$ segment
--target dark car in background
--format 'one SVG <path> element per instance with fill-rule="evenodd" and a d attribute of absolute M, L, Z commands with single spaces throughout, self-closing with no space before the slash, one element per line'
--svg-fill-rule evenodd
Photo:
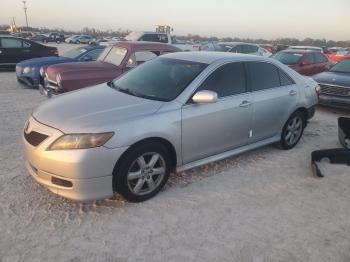
<path fill-rule="evenodd" d="M 271 57 L 287 65 L 299 73 L 303 75 L 310 76 L 320 73 L 329 69 L 333 65 L 324 54 L 320 52 L 307 50 L 295 50 L 289 49 L 277 53 L 272 56 Z"/>
<path fill-rule="evenodd" d="M 63 34 L 57 33 L 51 33 L 47 34 L 43 34 L 44 38 L 43 36 L 42 42 L 46 43 L 51 42 L 60 43 L 65 41 L 65 38 Z"/>
<path fill-rule="evenodd" d="M 95 61 L 101 53 L 105 47 L 97 46 L 85 46 L 70 50 L 65 53 L 61 56 L 57 57 L 51 56 L 49 57 L 35 58 L 27 60 L 21 62 L 16 65 L 16 72 L 17 80 L 22 83 L 30 87 L 37 88 L 39 87 L 39 84 L 43 84 L 43 78 L 41 77 L 40 70 L 42 67 L 46 67 L 50 65 L 74 62 Z"/>
<path fill-rule="evenodd" d="M 324 72 L 313 76 L 313 79 L 318 82 L 321 88 L 321 92 L 319 98 L 319 103 L 324 105 L 343 108 L 350 109 L 350 58 L 347 58 L 338 63 L 331 68 L 328 72 Z"/>
<path fill-rule="evenodd" d="M 49 47 L 27 39 L 20 38 L 9 36 L 0 36 L 0 67 L 5 68 L 15 68 L 16 64 L 24 60 L 27 60 L 32 58 L 41 57 L 54 56 L 58 56 L 58 51 L 56 47 Z"/>
<path fill-rule="evenodd" d="M 106 47 L 99 57 L 96 62 L 82 63 L 68 63 L 60 65 L 53 65 L 46 68 L 43 73 L 45 76 L 44 85 L 40 92 L 48 96 L 52 94 L 58 94 L 71 91 L 85 87 L 99 84 L 110 81 L 114 79 L 122 74 L 144 62 L 148 61 L 163 54 L 177 52 L 182 50 L 169 44 L 146 42 L 121 42 L 109 47 Z"/>

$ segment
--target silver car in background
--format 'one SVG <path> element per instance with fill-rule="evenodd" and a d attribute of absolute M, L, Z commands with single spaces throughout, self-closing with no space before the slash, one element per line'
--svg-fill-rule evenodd
<path fill-rule="evenodd" d="M 309 118 L 313 116 L 318 97 L 316 91 L 318 87 L 317 83 L 300 75 L 277 61 L 262 57 L 218 52 L 185 52 L 165 55 L 143 64 L 111 82 L 63 95 L 47 102 L 35 110 L 25 126 L 23 138 L 27 169 L 34 179 L 55 193 L 68 198 L 83 201 L 111 197 L 114 192 L 118 192 L 130 201 L 138 202 L 151 198 L 161 190 L 172 171 L 178 172 L 215 161 L 269 144 L 279 142 L 283 149 L 291 149 L 298 143 Z"/>

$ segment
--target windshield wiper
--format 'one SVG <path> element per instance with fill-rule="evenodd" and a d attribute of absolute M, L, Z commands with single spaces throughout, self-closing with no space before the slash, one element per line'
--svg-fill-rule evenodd
<path fill-rule="evenodd" d="M 135 96 L 140 96 L 137 93 L 127 88 L 125 89 L 120 88 L 120 87 L 115 85 L 113 81 L 111 81 L 107 83 L 107 85 L 116 90 L 127 94 Z"/>
<path fill-rule="evenodd" d="M 107 85 L 112 88 L 118 90 L 118 88 L 114 83 L 113 81 L 109 81 L 108 83 L 107 81 Z"/>

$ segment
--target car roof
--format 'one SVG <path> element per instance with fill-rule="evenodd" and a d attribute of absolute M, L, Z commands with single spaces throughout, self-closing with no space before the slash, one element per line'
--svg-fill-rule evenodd
<path fill-rule="evenodd" d="M 189 61 L 208 64 L 211 64 L 217 61 L 222 60 L 228 59 L 231 61 L 245 61 L 249 60 L 256 61 L 270 61 L 269 59 L 262 57 L 253 55 L 241 54 L 232 53 L 226 52 L 204 51 L 194 51 L 190 52 L 179 52 L 167 54 L 162 56 L 163 57 L 169 58 Z"/>

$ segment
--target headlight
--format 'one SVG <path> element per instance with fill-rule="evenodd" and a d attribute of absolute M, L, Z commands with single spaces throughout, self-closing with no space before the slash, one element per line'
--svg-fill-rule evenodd
<path fill-rule="evenodd" d="M 56 81 L 58 86 L 61 87 L 61 82 L 62 78 L 61 80 L 61 76 L 62 75 L 58 74 L 56 76 Z"/>
<path fill-rule="evenodd" d="M 40 71 L 39 71 L 41 76 L 44 77 L 45 72 L 43 67 L 40 67 Z"/>
<path fill-rule="evenodd" d="M 23 70 L 23 74 L 27 74 L 30 73 L 31 69 L 31 68 L 27 66 L 27 68 L 26 66 Z"/>
<path fill-rule="evenodd" d="M 49 146 L 48 150 L 59 150 L 80 149 L 84 149 L 98 147 L 103 146 L 114 134 L 114 132 L 107 132 L 109 133 L 89 134 L 70 134 L 64 135 L 59 138 L 55 141 Z"/>
<path fill-rule="evenodd" d="M 315 88 L 316 93 L 319 95 L 321 94 L 321 90 L 322 91 L 320 86 L 318 84 Z"/>

